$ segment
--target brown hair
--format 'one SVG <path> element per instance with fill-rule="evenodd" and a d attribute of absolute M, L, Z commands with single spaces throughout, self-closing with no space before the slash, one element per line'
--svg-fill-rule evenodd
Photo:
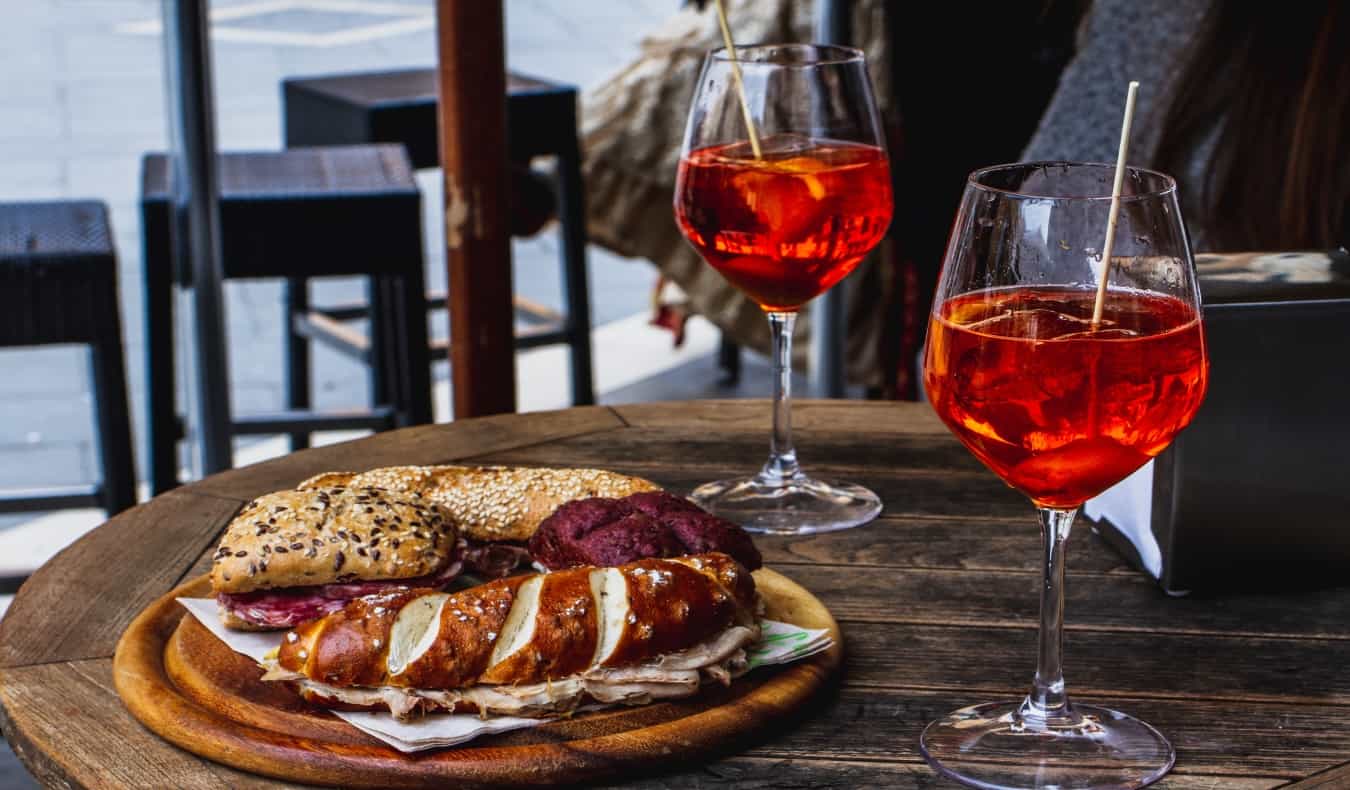
<path fill-rule="evenodd" d="M 1207 248 L 1217 251 L 1330 248 L 1345 243 L 1350 232 L 1350 45 L 1350 11 L 1341 0 L 1272 4 L 1214 0 L 1199 30 L 1192 57 L 1167 102 L 1154 165 L 1183 179 L 1197 150 L 1216 134 L 1213 152 L 1201 183 L 1181 183 L 1188 214 L 1204 228 Z"/>

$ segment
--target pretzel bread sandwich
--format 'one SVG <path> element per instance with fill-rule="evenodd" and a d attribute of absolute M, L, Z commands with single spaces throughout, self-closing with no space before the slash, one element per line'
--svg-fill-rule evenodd
<path fill-rule="evenodd" d="M 726 554 L 714 553 L 669 559 L 646 559 L 615 567 L 584 567 L 499 580 L 451 594 L 422 590 L 395 591 L 350 602 L 344 609 L 290 630 L 276 653 L 265 662 L 264 680 L 292 682 L 309 702 L 329 708 L 388 710 L 400 719 L 431 710 L 541 717 L 566 715 L 584 702 L 644 704 L 653 700 L 690 696 L 708 679 L 725 683 L 746 670 L 745 648 L 760 637 L 756 617 L 759 604 L 751 574 Z"/>
<path fill-rule="evenodd" d="M 464 560 L 467 571 L 489 578 L 504 576 L 530 560 L 525 546 L 541 523 L 567 502 L 597 497 L 620 498 L 639 492 L 661 490 L 657 485 L 645 479 L 597 469 L 438 465 L 384 467 L 360 473 L 328 472 L 300 483 L 299 489 L 340 486 L 358 488 L 372 486 L 398 493 L 419 495 L 423 500 L 445 507 L 459 526 L 461 536 L 467 541 Z"/>
<path fill-rule="evenodd" d="M 437 504 L 376 488 L 332 487 L 271 493 L 248 503 L 228 526 L 213 559 L 210 580 L 225 626 L 243 630 L 279 630 L 341 609 L 350 599 L 394 589 L 441 588 L 461 572 L 463 549 L 453 516 Z"/>

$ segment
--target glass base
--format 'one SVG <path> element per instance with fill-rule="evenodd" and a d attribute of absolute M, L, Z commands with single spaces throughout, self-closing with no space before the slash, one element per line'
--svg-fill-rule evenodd
<path fill-rule="evenodd" d="M 1150 725 L 1121 713 L 1089 705 L 1072 705 L 1067 716 L 1050 718 L 1021 715 L 1026 703 L 983 704 L 960 709 L 928 725 L 920 739 L 921 754 L 938 773 L 972 787 L 994 789 L 1049 788 L 1068 789 L 1145 787 L 1161 778 L 1174 764 L 1174 751 L 1166 739 Z"/>
<path fill-rule="evenodd" d="M 868 523 L 880 513 L 882 504 L 878 496 L 865 487 L 851 484 L 829 484 L 800 474 L 785 478 L 775 478 L 762 474 L 754 476 L 724 480 L 702 485 L 692 492 L 690 499 L 709 512 L 738 524 L 752 532 L 788 535 L 804 535 L 850 528 Z"/>

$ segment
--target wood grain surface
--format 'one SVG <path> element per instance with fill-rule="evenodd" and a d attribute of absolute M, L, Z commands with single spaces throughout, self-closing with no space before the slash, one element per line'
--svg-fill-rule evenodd
<path fill-rule="evenodd" d="M 110 656 L 120 635 L 136 612 L 178 583 L 183 566 L 214 545 L 218 534 L 239 509 L 239 501 L 199 495 L 186 489 L 170 492 L 122 513 L 66 549 L 36 571 L 21 587 L 10 610 L 0 623 L 0 667 Z"/>
<path fill-rule="evenodd" d="M 868 527 L 819 537 L 756 539 L 768 563 L 815 594 L 838 617 L 847 648 L 840 689 L 739 754 L 633 778 L 625 786 L 659 788 L 738 787 L 954 787 L 933 777 L 917 753 L 917 735 L 927 721 L 962 705 L 1016 696 L 1033 671 L 1039 536 L 1030 507 L 975 462 L 923 405 L 803 401 L 794 406 L 798 446 L 809 471 L 871 484 L 886 503 L 882 517 Z M 410 429 L 304 452 L 207 479 L 124 513 L 52 560 L 22 588 L 0 628 L 0 726 L 30 770 L 47 784 L 78 786 L 283 787 L 282 783 L 202 760 L 149 733 L 123 706 L 113 690 L 111 656 L 118 635 L 147 604 L 203 570 L 220 531 L 243 501 L 325 470 L 457 461 L 573 466 L 596 465 L 648 477 L 677 490 L 759 465 L 766 454 L 770 411 L 763 401 L 652 404 L 497 417 Z M 1156 787 L 1255 790 L 1302 780 L 1297 787 L 1350 787 L 1350 711 L 1350 590 L 1170 598 L 1120 560 L 1081 523 L 1070 540 L 1066 650 L 1069 692 L 1082 700 L 1100 699 L 1156 724 L 1178 748 L 1177 768 Z"/>
<path fill-rule="evenodd" d="M 251 660 L 232 651 L 193 618 L 187 616 L 175 599 L 210 594 L 206 577 L 197 577 L 154 602 L 125 631 L 113 659 L 113 679 L 117 691 L 133 715 L 159 736 L 191 752 L 234 767 L 288 780 L 346 787 L 508 786 L 586 782 L 706 760 L 763 738 L 784 723 L 797 719 L 836 673 L 844 650 L 836 622 L 808 591 L 770 569 L 754 573 L 769 618 L 831 631 L 839 641 L 829 650 L 793 665 L 750 673 L 726 688 L 713 685 L 692 699 L 587 713 L 526 730 L 478 739 L 464 746 L 407 756 L 322 711 L 306 706 L 287 684 L 261 682 L 261 669 Z"/>

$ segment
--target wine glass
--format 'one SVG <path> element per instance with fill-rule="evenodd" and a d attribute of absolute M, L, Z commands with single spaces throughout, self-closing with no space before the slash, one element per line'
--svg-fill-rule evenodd
<path fill-rule="evenodd" d="M 1123 713 L 1068 701 L 1062 672 L 1064 544 L 1079 506 L 1156 457 L 1193 418 L 1206 391 L 1208 367 L 1194 266 L 1171 177 L 1147 170 L 1127 167 L 1100 322 L 1093 322 L 1115 168 L 1109 164 L 1025 163 L 983 169 L 970 175 L 951 233 L 931 317 L 925 356 L 925 387 L 936 412 L 966 447 L 1010 486 L 1029 496 L 1039 513 L 1044 545 L 1038 663 L 1030 693 L 1022 701 L 968 706 L 928 725 L 921 738 L 922 754 L 940 773 L 980 788 L 1134 788 L 1159 779 L 1173 765 L 1174 749 L 1156 729 Z"/>
<path fill-rule="evenodd" d="M 734 59 L 724 48 L 712 51 L 705 60 L 689 115 L 674 196 L 674 214 L 681 232 L 711 266 L 765 310 L 772 332 L 774 382 L 772 439 L 768 461 L 756 475 L 704 484 L 690 498 L 712 512 L 760 533 L 803 534 L 851 527 L 868 522 L 881 511 L 881 499 L 863 486 L 816 481 L 801 470 L 792 441 L 790 415 L 791 340 L 794 321 L 801 307 L 848 275 L 885 234 L 893 213 L 890 172 L 878 115 L 862 52 L 852 48 L 814 45 L 770 45 L 736 48 Z"/>

